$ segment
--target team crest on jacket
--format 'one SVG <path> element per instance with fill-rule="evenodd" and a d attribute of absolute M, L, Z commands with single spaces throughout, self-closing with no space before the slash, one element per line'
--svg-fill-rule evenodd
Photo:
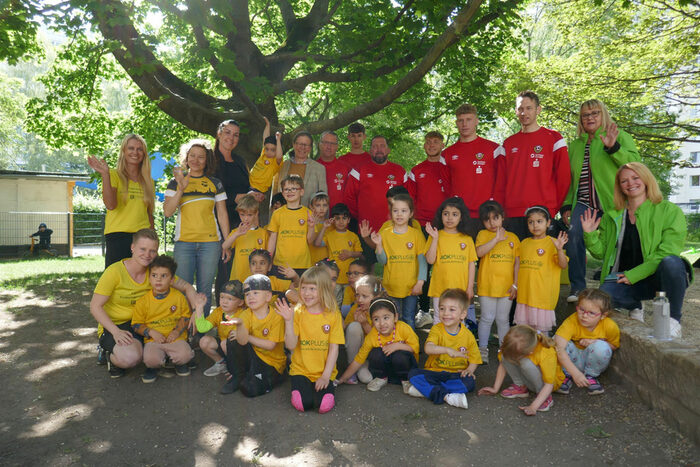
<path fill-rule="evenodd" d="M 352 241 L 348 240 L 348 246 L 350 247 L 354 246 L 353 245 Z"/>
<path fill-rule="evenodd" d="M 303 219 L 299 219 L 299 224 L 303 226 L 305 224 L 305 220 Z"/>
<path fill-rule="evenodd" d="M 537 250 L 537 254 L 540 256 L 544 255 L 545 251 L 544 249 L 540 248 L 538 249 Z"/>
<path fill-rule="evenodd" d="M 264 163 L 264 165 L 269 165 L 270 163 L 270 161 L 269 160 L 265 160 Z"/>
<path fill-rule="evenodd" d="M 480 152 L 475 155 L 476 159 L 479 160 L 483 159 L 484 155 L 484 154 Z"/>
<path fill-rule="evenodd" d="M 330 331 L 330 324 L 324 324 L 322 327 L 322 331 L 326 334 L 328 334 Z"/>
<path fill-rule="evenodd" d="M 396 177 L 392 174 L 389 174 L 388 177 L 389 180 L 394 180 L 395 178 Z"/>
<path fill-rule="evenodd" d="M 414 242 L 408 242 L 407 241 L 406 246 L 408 249 L 412 249 L 414 244 L 412 243 Z"/>
<path fill-rule="evenodd" d="M 263 336 L 267 336 L 269 334 L 269 330 L 268 328 L 264 328 L 262 332 Z"/>
<path fill-rule="evenodd" d="M 462 348 L 461 346 L 458 350 L 463 353 L 466 353 L 467 351 L 467 349 L 466 348 L 462 346 Z"/>
<path fill-rule="evenodd" d="M 257 241 L 258 244 L 261 245 L 263 244 L 263 240 L 260 238 L 258 238 Z"/>
<path fill-rule="evenodd" d="M 463 251 L 466 247 L 466 244 L 464 243 L 460 243 L 460 247 Z"/>
<path fill-rule="evenodd" d="M 173 314 L 175 312 L 177 308 L 176 305 L 172 305 L 170 308 L 170 310 Z"/>
<path fill-rule="evenodd" d="M 538 145 L 534 147 L 534 151 L 537 153 L 540 153 L 542 151 L 543 147 L 540 145 Z"/>
<path fill-rule="evenodd" d="M 511 240 L 511 242 L 509 242 L 509 246 L 510 248 L 514 248 L 514 244 Z"/>

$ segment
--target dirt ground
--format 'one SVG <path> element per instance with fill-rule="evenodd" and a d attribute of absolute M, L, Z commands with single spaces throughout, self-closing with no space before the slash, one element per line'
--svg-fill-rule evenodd
<path fill-rule="evenodd" d="M 154 384 L 145 385 L 138 379 L 144 367 L 134 369 L 120 380 L 110 380 L 105 366 L 95 365 L 96 329 L 87 309 L 95 278 L 45 282 L 28 292 L 0 289 L 0 373 L 5 390 L 0 393 L 0 465 L 31 465 L 266 465 L 333 464 L 388 465 L 400 463 L 430 465 L 554 465 L 700 465 L 700 448 L 671 429 L 656 414 L 627 393 L 623 387 L 603 376 L 606 394 L 589 398 L 583 390 L 574 390 L 570 396 L 555 395 L 553 410 L 533 417 L 523 416 L 516 406 L 523 401 L 469 395 L 469 410 L 458 409 L 403 395 L 399 386 L 390 386 L 377 393 L 368 392 L 364 385 L 339 387 L 336 393 L 337 406 L 330 414 L 298 413 L 290 406 L 288 381 L 268 395 L 250 400 L 238 393 L 224 397 L 218 393 L 224 377 L 207 378 L 201 373 L 211 362 L 198 352 L 199 368 L 188 377 L 159 378 Z M 684 320 L 684 335 L 699 334 L 700 286 L 694 284 L 689 292 Z M 477 369 L 477 388 L 492 383 L 496 366 L 492 363 Z"/>

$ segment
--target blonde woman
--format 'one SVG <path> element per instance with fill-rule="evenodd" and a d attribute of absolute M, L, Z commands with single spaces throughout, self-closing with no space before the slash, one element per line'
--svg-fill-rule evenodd
<path fill-rule="evenodd" d="M 629 309 L 631 318 L 644 322 L 641 300 L 652 299 L 657 291 L 665 291 L 670 303 L 671 333 L 674 337 L 681 335 L 681 310 L 686 289 L 692 278 L 692 269 L 679 255 L 685 243 L 687 228 L 685 216 L 679 207 L 668 201 L 664 200 L 654 176 L 646 166 L 639 162 L 630 162 L 619 168 L 614 180 L 614 207 L 606 212 L 600 220 L 590 208 L 580 218 L 586 246 L 594 257 L 603 260 L 600 288 L 612 296 L 614 306 Z"/>
<path fill-rule="evenodd" d="M 153 228 L 153 216 L 155 200 L 155 192 L 154 183 L 151 177 L 151 169 L 146 142 L 142 137 L 136 134 L 128 134 L 123 138 L 116 169 L 111 169 L 105 160 L 90 155 L 87 161 L 91 168 L 101 175 L 103 187 L 102 197 L 107 210 L 104 233 L 106 246 L 105 267 L 122 259 L 131 257 L 132 235 L 143 228 Z"/>

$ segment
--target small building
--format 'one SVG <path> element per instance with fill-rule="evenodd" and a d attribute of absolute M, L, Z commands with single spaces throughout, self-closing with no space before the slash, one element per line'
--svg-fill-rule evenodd
<path fill-rule="evenodd" d="M 53 232 L 51 240 L 52 246 L 60 255 L 71 255 L 73 243 L 73 191 L 76 181 L 87 181 L 90 177 L 86 174 L 58 173 L 0 170 L 0 257 L 16 257 L 26 252 L 31 242 L 30 235 L 37 231 L 40 223 L 45 223 Z"/>

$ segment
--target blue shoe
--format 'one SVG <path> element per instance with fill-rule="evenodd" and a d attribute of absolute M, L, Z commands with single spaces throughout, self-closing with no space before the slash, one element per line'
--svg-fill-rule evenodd
<path fill-rule="evenodd" d="M 146 368 L 146 369 L 142 376 L 141 377 L 142 382 L 145 383 L 152 383 L 157 380 L 158 372 L 158 368 Z"/>
<path fill-rule="evenodd" d="M 560 394 L 568 395 L 573 385 L 573 381 L 572 377 L 567 375 L 564 381 L 561 385 L 556 392 Z"/>

